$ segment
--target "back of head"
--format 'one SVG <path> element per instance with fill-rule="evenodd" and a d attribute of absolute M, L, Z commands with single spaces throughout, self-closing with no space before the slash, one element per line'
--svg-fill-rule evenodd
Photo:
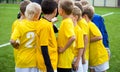
<path fill-rule="evenodd" d="M 20 5 L 20 10 L 23 15 L 24 15 L 26 8 L 26 6 L 31 2 L 27 0 L 25 0 L 21 2 Z"/>
<path fill-rule="evenodd" d="M 32 20 L 36 17 L 39 18 L 39 16 L 41 12 L 41 6 L 37 3 L 32 3 L 28 4 L 26 8 L 25 15 L 27 19 Z"/>
<path fill-rule="evenodd" d="M 77 14 L 78 17 L 78 21 L 81 16 L 82 18 L 82 13 L 80 9 L 76 6 L 74 6 L 72 13 L 75 17 Z"/>
<path fill-rule="evenodd" d="M 43 0 L 41 4 L 42 8 L 42 12 L 45 14 L 52 14 L 54 11 L 58 6 L 56 2 L 57 1 L 51 0 Z"/>
<path fill-rule="evenodd" d="M 85 15 L 86 14 L 89 18 L 91 20 L 94 14 L 94 7 L 91 5 L 87 5 L 83 7 L 84 10 L 82 15 Z"/>
<path fill-rule="evenodd" d="M 75 7 L 76 5 L 83 13 L 83 8 L 81 3 L 79 2 L 81 1 L 75 1 L 74 5 L 75 3 Z"/>
<path fill-rule="evenodd" d="M 81 6 L 84 6 L 89 4 L 88 0 L 82 0 L 79 2 L 83 5 Z"/>
<path fill-rule="evenodd" d="M 71 14 L 74 6 L 74 2 L 71 0 L 60 0 L 59 3 L 59 7 L 63 9 L 66 14 L 69 15 Z"/>

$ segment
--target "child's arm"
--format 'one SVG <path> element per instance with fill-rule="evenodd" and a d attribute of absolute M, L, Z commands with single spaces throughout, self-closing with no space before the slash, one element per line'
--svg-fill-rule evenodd
<path fill-rule="evenodd" d="M 103 39 L 102 38 L 101 36 L 95 36 L 97 37 L 92 37 L 90 40 L 90 42 L 95 42 Z"/>
<path fill-rule="evenodd" d="M 88 36 L 86 35 L 84 35 L 84 49 L 82 57 L 82 63 L 85 64 L 85 54 L 88 42 Z"/>
<path fill-rule="evenodd" d="M 78 55 L 76 60 L 73 65 L 74 69 L 77 70 L 78 70 L 80 58 L 81 58 L 83 54 L 84 48 L 80 48 L 78 52 Z"/>
<path fill-rule="evenodd" d="M 14 40 L 11 39 L 10 42 L 13 47 L 17 49 L 18 49 L 19 45 L 19 43 Z"/>
<path fill-rule="evenodd" d="M 64 47 L 62 49 L 60 46 L 58 51 L 61 53 L 65 51 L 73 42 L 76 38 L 74 37 L 76 36 L 71 36 L 73 37 L 70 37 L 68 41 Z"/>

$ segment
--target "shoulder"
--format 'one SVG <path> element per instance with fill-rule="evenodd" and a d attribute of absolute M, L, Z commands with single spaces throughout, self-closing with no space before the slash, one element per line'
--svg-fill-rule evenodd
<path fill-rule="evenodd" d="M 93 17 L 92 21 L 93 20 L 97 20 L 102 19 L 104 18 L 102 16 L 98 14 L 94 14 Z"/>

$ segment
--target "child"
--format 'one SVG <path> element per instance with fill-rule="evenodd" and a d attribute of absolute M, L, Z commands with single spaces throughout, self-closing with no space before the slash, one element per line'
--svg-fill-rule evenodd
<path fill-rule="evenodd" d="M 71 18 L 71 14 L 74 6 L 73 2 L 70 0 L 60 0 L 58 5 L 58 9 L 59 15 L 61 15 L 63 20 L 62 20 L 58 34 L 58 46 L 59 50 L 57 51 L 59 51 L 58 60 L 58 72 L 71 72 L 73 59 L 74 59 L 73 49 L 74 47 L 74 43 L 73 43 L 75 40 L 75 35 L 73 22 Z"/>
<path fill-rule="evenodd" d="M 103 16 L 102 18 L 100 15 L 96 14 L 94 14 L 92 20 L 92 21 L 99 29 L 103 37 L 103 43 L 107 50 L 109 54 L 109 58 L 110 58 L 110 54 L 109 43 L 107 31 L 105 27 Z M 89 2 L 87 0 L 83 0 L 81 1 L 80 1 L 82 5 L 82 6 L 89 5 Z"/>
<path fill-rule="evenodd" d="M 89 6 L 85 6 L 84 9 L 83 16 L 86 20 L 89 26 L 90 32 L 90 53 L 88 54 L 90 54 L 89 58 L 90 56 L 89 60 L 90 68 L 90 72 L 104 72 L 109 68 L 108 59 L 108 55 L 107 51 L 104 46 L 102 42 L 102 37 L 101 33 L 97 27 L 96 27 L 94 23 L 91 22 L 91 20 L 93 16 L 94 12 L 94 8 L 92 6 L 88 5 Z"/>
<path fill-rule="evenodd" d="M 21 17 L 19 19 L 15 20 L 13 24 L 12 25 L 12 34 L 14 30 L 17 25 L 24 19 L 25 19 L 24 13 L 26 9 L 26 6 L 31 2 L 29 1 L 22 1 L 20 4 L 20 11 Z M 17 55 L 18 51 L 17 53 L 18 49 L 14 48 L 14 55 L 15 63 L 17 58 L 16 59 Z M 19 41 L 19 39 L 16 40 Z"/>
<path fill-rule="evenodd" d="M 26 19 L 21 21 L 20 24 L 18 24 L 15 28 L 13 33 L 12 33 L 10 41 L 13 47 L 17 49 L 16 63 L 14 64 L 16 65 L 15 72 L 37 72 L 36 63 L 36 54 L 35 50 L 36 46 L 36 23 L 39 17 L 41 12 L 41 8 L 39 4 L 35 3 L 31 3 L 29 4 L 28 4 L 26 8 L 25 15 Z M 17 39 L 19 39 L 20 43 L 17 42 Z"/>
<path fill-rule="evenodd" d="M 80 27 L 84 32 L 84 50 L 82 58 L 83 68 L 83 72 L 87 72 L 88 71 L 88 67 L 89 55 L 89 27 L 87 23 L 84 18 L 80 17 L 78 21 L 78 24 Z M 76 3 L 75 1 L 75 5 L 80 8 L 80 9 L 83 13 L 83 10 L 82 6 L 78 0 Z"/>
<path fill-rule="evenodd" d="M 77 21 L 78 21 L 81 16 L 82 18 L 82 13 L 80 9 L 76 6 L 74 6 L 72 14 L 73 14 L 73 20 L 75 28 L 75 33 L 76 37 L 75 44 L 76 42 L 75 46 L 76 44 L 74 51 L 75 56 L 73 64 L 73 68 L 75 71 L 76 72 L 83 72 L 82 62 L 82 58 L 84 47 L 84 40 L 83 36 L 84 34 L 82 29 L 78 26 Z"/>
<path fill-rule="evenodd" d="M 14 29 L 21 20 L 25 19 L 25 15 L 24 15 L 26 8 L 26 6 L 31 2 L 26 0 L 24 2 L 23 0 L 20 4 L 20 16 L 21 14 L 20 18 L 15 21 L 12 26 L 12 31 L 13 33 Z"/>
<path fill-rule="evenodd" d="M 37 30 L 38 40 L 37 56 L 37 61 L 38 67 L 40 72 L 57 72 L 57 68 L 58 56 L 57 47 L 57 43 L 53 28 L 52 18 L 54 18 L 57 12 L 57 3 L 55 1 L 51 0 L 44 0 L 41 5 L 42 7 L 42 11 L 44 15 L 43 16 L 40 20 Z"/>

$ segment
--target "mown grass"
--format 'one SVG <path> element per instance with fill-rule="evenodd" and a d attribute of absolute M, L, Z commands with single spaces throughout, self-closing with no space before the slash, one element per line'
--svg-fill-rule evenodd
<path fill-rule="evenodd" d="M 99 7 L 95 7 L 95 9 L 96 13 L 102 15 L 107 13 L 114 12 L 114 14 L 104 17 L 105 21 L 106 28 L 108 32 L 110 45 L 111 55 L 112 53 L 110 61 L 110 70 L 109 68 L 108 72 L 120 72 L 120 55 L 119 57 L 120 49 L 120 32 L 119 34 L 120 30 L 120 22 L 119 24 L 120 20 L 119 18 L 120 16 L 120 9 L 118 8 L 107 8 Z M 11 27 L 14 20 L 16 20 L 16 16 L 19 10 L 18 5 L 16 4 L 0 4 L 0 44 L 8 43 L 10 38 L 11 31 Z M 1 48 L 0 49 L 0 72 L 14 72 L 14 64 L 13 49 L 11 46 L 6 46 Z M 61 20 L 61 17 L 59 15 L 58 19 L 57 26 L 58 28 Z"/>

